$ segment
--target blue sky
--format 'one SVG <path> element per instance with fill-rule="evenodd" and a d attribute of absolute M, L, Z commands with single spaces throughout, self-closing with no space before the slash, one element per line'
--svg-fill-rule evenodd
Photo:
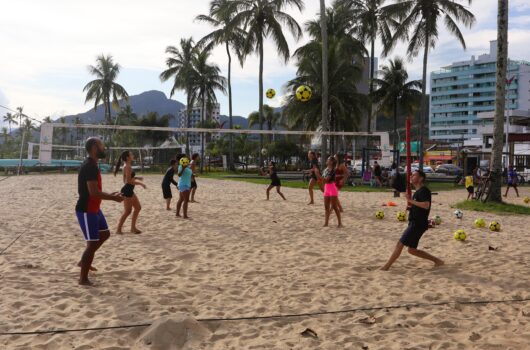
<path fill-rule="evenodd" d="M 40 119 L 48 115 L 55 117 L 82 112 L 90 108 L 90 104 L 84 104 L 83 86 L 91 79 L 86 68 L 100 53 L 111 54 L 123 68 L 118 80 L 131 95 L 148 90 L 161 90 L 168 95 L 172 85 L 159 82 L 158 75 L 165 67 L 165 46 L 178 44 L 180 38 L 192 36 L 197 40 L 210 31 L 209 27 L 193 21 L 195 16 L 207 12 L 209 0 L 155 0 L 148 2 L 141 0 L 97 0 L 87 1 L 53 0 L 42 1 L 36 0 L 14 1 L 2 0 L 0 16 L 0 103 L 11 108 L 22 106 L 30 116 Z M 475 0 L 470 8 L 478 20 L 472 29 L 464 31 L 468 47 L 466 51 L 442 28 L 436 49 L 429 56 L 429 71 L 436 70 L 447 64 L 487 52 L 490 40 L 496 39 L 496 0 Z M 258 107 L 258 58 L 253 56 L 248 58 L 243 68 L 235 64 L 233 74 L 234 114 L 246 116 Z M 530 36 L 530 0 L 510 0 L 510 58 L 530 60 L 528 40 Z M 274 106 L 281 105 L 282 85 L 294 76 L 296 70 L 292 61 L 286 64 L 276 56 L 273 44 L 268 42 L 265 53 L 265 88 L 274 87 L 279 95 L 269 103 Z M 318 11 L 318 0 L 307 1 L 303 14 L 293 10 L 288 11 L 302 24 L 308 20 L 313 19 Z M 227 57 L 222 47 L 213 52 L 212 60 L 226 73 Z M 408 63 L 409 74 L 412 79 L 421 78 L 421 56 Z M 228 114 L 227 97 L 220 95 L 221 113 Z M 398 45 L 390 57 L 405 55 L 404 45 Z M 307 40 L 307 35 L 297 44 L 289 37 L 292 52 Z M 185 103 L 185 95 L 179 92 L 173 98 Z M 0 109 L 0 117 L 6 110 Z"/>

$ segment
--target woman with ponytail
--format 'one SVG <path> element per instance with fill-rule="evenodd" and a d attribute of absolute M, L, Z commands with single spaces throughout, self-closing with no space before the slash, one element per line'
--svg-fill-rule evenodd
<path fill-rule="evenodd" d="M 134 191 L 135 186 L 138 185 L 146 189 L 146 185 L 142 183 L 143 177 L 137 177 L 131 166 L 134 159 L 133 153 L 129 151 L 124 151 L 119 158 L 115 167 L 114 176 L 116 176 L 120 168 L 121 163 L 123 162 L 123 179 L 124 185 L 121 190 L 121 193 L 124 198 L 124 212 L 120 218 L 116 232 L 118 234 L 122 234 L 122 227 L 128 216 L 132 213 L 131 233 L 139 234 L 142 232 L 136 228 L 136 224 L 141 208 L 139 200 Z"/>

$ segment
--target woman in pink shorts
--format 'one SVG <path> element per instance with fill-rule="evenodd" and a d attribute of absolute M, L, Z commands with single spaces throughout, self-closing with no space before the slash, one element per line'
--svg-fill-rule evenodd
<path fill-rule="evenodd" d="M 325 215 L 325 222 L 324 227 L 328 226 L 329 220 L 331 214 L 331 210 L 334 210 L 337 217 L 338 223 L 338 227 L 342 227 L 341 218 L 338 202 L 338 190 L 336 184 L 336 177 L 335 168 L 337 163 L 335 157 L 329 157 L 326 162 L 326 168 L 323 172 L 321 177 L 324 181 L 324 193 Z"/>

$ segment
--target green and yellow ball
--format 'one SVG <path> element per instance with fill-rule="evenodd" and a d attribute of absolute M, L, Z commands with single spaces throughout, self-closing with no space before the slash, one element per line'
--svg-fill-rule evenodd
<path fill-rule="evenodd" d="M 401 222 L 406 220 L 406 213 L 404 212 L 398 212 L 396 216 L 398 221 L 402 221 Z"/>
<path fill-rule="evenodd" d="M 184 167 L 184 166 L 188 166 L 190 162 L 188 158 L 186 157 L 184 157 L 179 160 L 179 164 Z"/>
<path fill-rule="evenodd" d="M 299 101 L 304 102 L 306 102 L 310 100 L 312 95 L 312 91 L 311 90 L 308 86 L 304 85 L 300 85 L 296 90 L 296 97 Z"/>
<path fill-rule="evenodd" d="M 274 98 L 276 94 L 276 91 L 274 89 L 270 88 L 266 91 L 266 97 L 270 99 Z"/>
<path fill-rule="evenodd" d="M 496 221 L 492 221 L 489 225 L 489 229 L 496 232 L 500 231 L 501 227 L 500 223 Z"/>
<path fill-rule="evenodd" d="M 467 237 L 467 236 L 464 230 L 462 229 L 458 229 L 460 230 L 455 231 L 453 236 L 455 240 L 461 241 L 465 241 Z"/>
<path fill-rule="evenodd" d="M 378 219 L 383 219 L 385 215 L 383 211 L 378 211 L 375 213 L 375 217 Z"/>
<path fill-rule="evenodd" d="M 530 203 L 530 198 L 529 197 L 525 197 L 523 200 L 525 204 L 526 204 Z"/>
<path fill-rule="evenodd" d="M 475 227 L 480 228 L 482 228 L 486 226 L 486 223 L 484 219 L 480 218 L 479 218 L 474 221 L 474 223 Z"/>
<path fill-rule="evenodd" d="M 442 218 L 438 215 L 437 214 L 434 218 L 434 221 L 436 225 L 440 225 L 442 222 Z"/>

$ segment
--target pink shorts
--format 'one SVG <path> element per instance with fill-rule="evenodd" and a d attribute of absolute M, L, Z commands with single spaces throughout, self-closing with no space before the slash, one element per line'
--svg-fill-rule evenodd
<path fill-rule="evenodd" d="M 338 190 L 335 183 L 326 183 L 324 187 L 324 197 L 338 197 Z"/>

